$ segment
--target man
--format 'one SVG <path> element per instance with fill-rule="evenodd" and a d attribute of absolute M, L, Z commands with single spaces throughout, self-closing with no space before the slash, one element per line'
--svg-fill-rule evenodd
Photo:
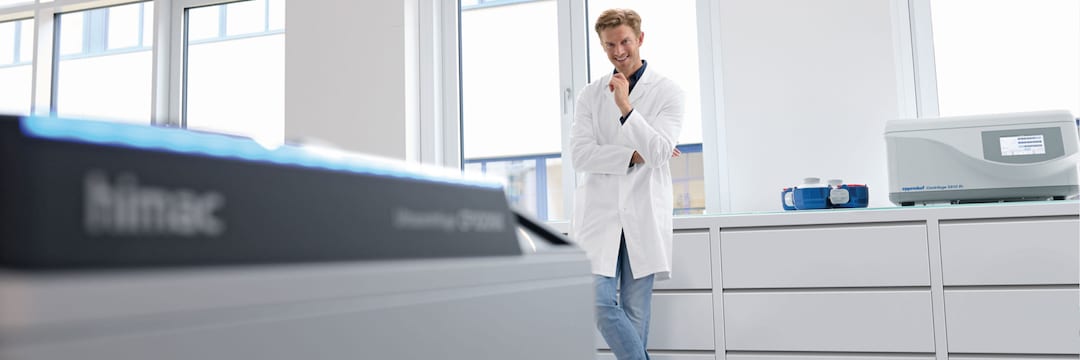
<path fill-rule="evenodd" d="M 596 21 L 595 29 L 608 58 L 615 68 L 614 72 L 587 85 L 579 96 L 571 132 L 571 154 L 574 168 L 581 175 L 575 197 L 572 235 L 585 250 L 591 262 L 595 280 L 597 327 L 618 359 L 649 359 L 646 350 L 654 280 L 670 278 L 672 251 L 672 185 L 668 160 L 680 154 L 675 147 L 684 115 L 684 93 L 675 83 L 659 74 L 640 57 L 639 50 L 645 37 L 640 28 L 641 18 L 634 10 L 612 9 L 602 13 Z M 616 284 L 622 293 L 616 297 Z"/>

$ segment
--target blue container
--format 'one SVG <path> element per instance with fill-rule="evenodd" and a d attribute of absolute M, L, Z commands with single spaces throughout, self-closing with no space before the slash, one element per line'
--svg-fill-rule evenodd
<path fill-rule="evenodd" d="M 797 187 L 793 191 L 793 200 L 795 208 L 799 210 L 818 209 L 825 209 L 829 207 L 828 202 L 829 194 L 831 189 L 827 187 L 807 187 L 803 188 Z"/>
<path fill-rule="evenodd" d="M 782 206 L 784 210 L 797 210 L 794 204 L 793 193 L 793 188 L 790 187 L 782 188 L 781 197 Z"/>
<path fill-rule="evenodd" d="M 868 206 L 868 186 L 860 184 L 842 184 L 831 190 L 829 198 L 831 207 L 838 208 L 864 208 Z"/>

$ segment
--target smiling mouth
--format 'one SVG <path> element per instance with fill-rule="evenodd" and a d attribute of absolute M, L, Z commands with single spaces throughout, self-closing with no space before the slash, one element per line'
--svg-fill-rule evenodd
<path fill-rule="evenodd" d="M 627 55 L 626 57 L 618 58 L 619 57 L 614 58 L 615 61 L 622 62 L 628 60 L 629 57 Z"/>

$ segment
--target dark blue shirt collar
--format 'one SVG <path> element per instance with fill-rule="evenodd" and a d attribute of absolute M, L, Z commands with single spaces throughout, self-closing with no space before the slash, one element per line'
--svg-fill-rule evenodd
<path fill-rule="evenodd" d="M 643 59 L 642 62 L 642 66 L 636 71 L 628 77 L 629 84 L 629 88 L 628 93 L 632 91 L 636 84 L 643 74 L 647 66 L 647 61 Z M 616 68 L 613 73 L 619 73 Z"/>

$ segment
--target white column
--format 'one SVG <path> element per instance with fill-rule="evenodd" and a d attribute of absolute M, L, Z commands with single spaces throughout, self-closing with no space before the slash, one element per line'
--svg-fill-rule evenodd
<path fill-rule="evenodd" d="M 416 20 L 416 1 L 379 0 L 374 1 L 318 0 L 287 1 L 285 135 L 287 140 L 305 140 L 314 139 L 332 144 L 342 149 L 405 160 L 416 160 L 417 151 L 408 149 L 418 140 L 416 123 L 417 51 L 406 47 L 416 45 Z"/>

